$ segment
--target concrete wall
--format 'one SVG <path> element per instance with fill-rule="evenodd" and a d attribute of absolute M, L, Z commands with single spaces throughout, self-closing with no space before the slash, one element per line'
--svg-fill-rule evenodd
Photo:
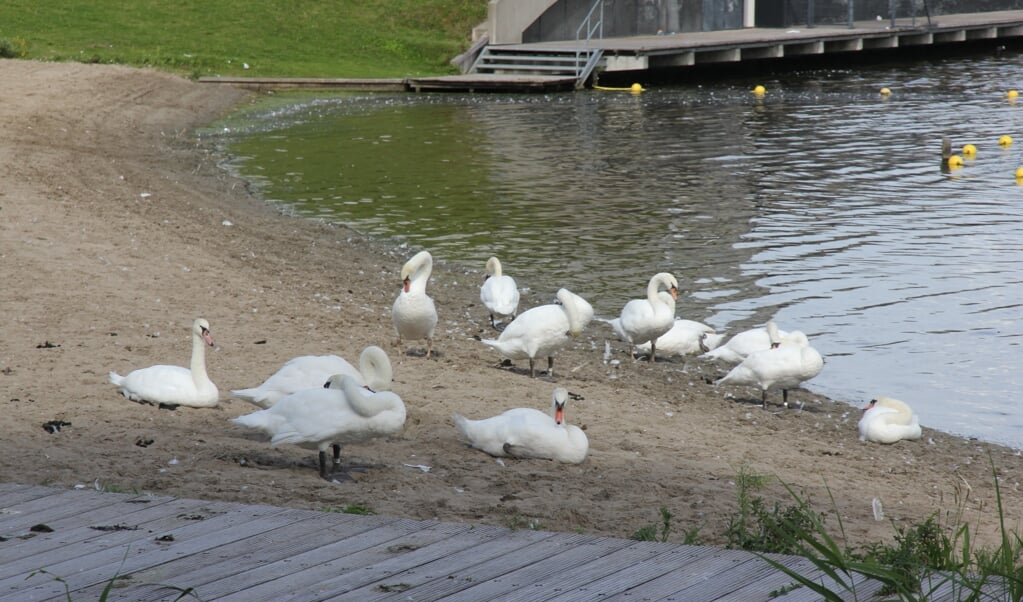
<path fill-rule="evenodd" d="M 839 24 L 848 22 L 851 1 L 854 20 L 891 19 L 889 7 L 894 6 L 896 18 L 916 17 L 924 20 L 928 11 L 931 16 L 957 13 L 1023 9 L 1023 0 L 603 0 L 603 37 L 613 37 L 721 30 L 745 27 L 786 27 L 811 24 Z M 576 39 L 578 29 L 596 0 L 490 0 L 488 7 L 488 29 L 491 44 L 508 44 Z"/>
<path fill-rule="evenodd" d="M 838 24 L 849 23 L 849 2 L 852 2 L 854 21 L 877 19 L 878 15 L 883 19 L 892 19 L 890 7 L 894 7 L 895 17 L 902 19 L 914 16 L 925 21 L 927 13 L 933 16 L 949 14 L 1023 9 L 1023 0 L 892 0 L 805 0 L 756 0 L 755 23 L 756 27 L 787 27 L 797 25 L 806 25 L 812 18 L 812 24 Z"/>

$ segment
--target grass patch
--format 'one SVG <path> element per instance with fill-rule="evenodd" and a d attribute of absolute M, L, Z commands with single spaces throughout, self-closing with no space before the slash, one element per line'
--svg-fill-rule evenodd
<path fill-rule="evenodd" d="M 783 508 L 777 503 L 770 505 L 750 492 L 765 482 L 762 475 L 755 475 L 743 466 L 737 479 L 738 514 L 729 525 L 729 537 L 738 547 L 758 552 L 765 561 L 794 580 L 792 587 L 807 587 L 828 602 L 883 599 L 911 602 L 927 602 L 941 589 L 951 589 L 956 600 L 967 601 L 1006 600 L 1016 602 L 1023 600 L 1023 540 L 1017 532 L 1007 528 L 996 469 L 990 461 L 994 479 L 1001 540 L 994 550 L 975 548 L 970 524 L 964 520 L 964 508 L 970 492 L 957 489 L 957 507 L 944 525 L 937 514 L 909 527 L 895 527 L 894 543 L 850 548 L 838 543 L 847 539 L 834 498 L 828 490 L 837 523 L 837 538 L 825 524 L 825 514 L 811 510 L 809 501 L 785 484 L 786 491 L 796 503 Z M 821 575 L 813 579 L 763 554 L 779 552 L 807 557 Z M 772 597 L 785 593 L 779 590 Z"/>
<path fill-rule="evenodd" d="M 354 504 L 350 504 L 339 508 L 328 508 L 324 509 L 324 512 L 353 514 L 356 515 L 375 515 L 375 513 L 370 507 Z"/>
<path fill-rule="evenodd" d="M 22 58 L 154 67 L 194 77 L 218 75 L 285 77 L 402 77 L 454 73 L 448 61 L 469 46 L 471 29 L 486 18 L 486 0 L 342 0 L 306 1 L 270 0 L 143 0 L 128 3 L 112 0 L 63 0 L 57 3 L 34 0 L 7 0 L 0 4 L 0 40 L 11 40 L 8 51 Z"/>

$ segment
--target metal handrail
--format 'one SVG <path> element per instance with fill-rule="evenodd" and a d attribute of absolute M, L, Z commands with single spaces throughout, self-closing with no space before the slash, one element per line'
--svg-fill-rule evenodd
<path fill-rule="evenodd" d="M 585 55 L 590 56 L 590 45 L 595 33 L 601 40 L 603 37 L 603 24 L 604 0 L 596 0 L 586 16 L 577 28 L 576 35 L 576 77 L 579 78 L 587 67 L 580 67 L 580 56 Z M 582 35 L 585 29 L 585 40 Z M 580 42 L 584 43 L 580 47 Z"/>

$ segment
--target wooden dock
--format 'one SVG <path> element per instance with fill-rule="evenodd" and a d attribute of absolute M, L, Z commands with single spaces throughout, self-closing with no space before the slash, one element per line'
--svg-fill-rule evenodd
<path fill-rule="evenodd" d="M 174 601 L 188 587 L 203 601 L 267 602 L 336 600 L 497 601 L 590 602 L 596 600 L 635 601 L 808 601 L 820 599 L 806 587 L 792 588 L 793 580 L 755 554 L 726 549 L 476 525 L 345 514 L 148 495 L 60 489 L 28 485 L 0 484 L 0 602 L 97 600 L 111 583 L 108 601 Z M 821 577 L 809 561 L 800 557 L 771 556 L 815 580 Z M 867 600 L 878 584 L 861 581 L 856 593 Z M 946 587 L 930 600 L 956 600 L 952 588 Z"/>

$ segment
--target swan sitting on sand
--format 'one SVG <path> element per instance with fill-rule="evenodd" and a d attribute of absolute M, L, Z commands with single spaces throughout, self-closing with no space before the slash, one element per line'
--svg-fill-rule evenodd
<path fill-rule="evenodd" d="M 234 396 L 254 404 L 265 409 L 270 407 L 280 399 L 303 389 L 321 387 L 334 374 L 347 374 L 355 378 L 358 383 L 375 391 L 390 390 L 393 373 L 390 361 L 385 351 L 379 347 L 370 345 L 361 352 L 358 369 L 342 358 L 336 355 L 302 356 L 289 360 L 274 374 L 257 387 L 247 389 L 231 390 Z"/>
<path fill-rule="evenodd" d="M 912 440 L 921 439 L 922 433 L 917 416 L 906 403 L 896 399 L 885 397 L 878 397 L 870 402 L 858 424 L 859 437 L 860 441 L 868 441 L 886 444 L 891 444 L 903 439 Z"/>
<path fill-rule="evenodd" d="M 340 462 L 340 447 L 344 444 L 364 441 L 397 433 L 402 429 L 406 418 L 406 408 L 400 397 L 390 391 L 372 392 L 361 386 L 356 378 L 346 374 L 331 376 L 325 386 L 301 390 L 279 400 L 272 407 L 232 419 L 234 423 L 263 431 L 271 435 L 271 445 L 292 444 L 319 450 L 320 477 L 333 483 L 353 479 Z M 333 465 L 328 471 L 326 449 L 333 446 Z"/>
<path fill-rule="evenodd" d="M 732 337 L 725 343 L 701 355 L 699 359 L 720 361 L 733 365 L 741 363 L 750 353 L 771 348 L 773 344 L 779 343 L 788 333 L 778 328 L 775 322 L 771 321 L 766 326 L 755 328 L 738 333 Z"/>
<path fill-rule="evenodd" d="M 586 458 L 588 451 L 588 440 L 586 434 L 578 427 L 564 423 L 564 411 L 568 398 L 567 389 L 559 387 L 553 391 L 551 415 L 532 408 L 517 408 L 508 410 L 497 416 L 480 420 L 470 420 L 458 414 L 452 416 L 461 436 L 472 446 L 496 457 L 509 456 L 523 458 L 544 458 L 566 463 L 580 463 Z"/>
<path fill-rule="evenodd" d="M 705 324 L 691 320 L 676 318 L 672 327 L 669 331 L 655 340 L 656 349 L 669 356 L 679 356 L 700 354 L 717 348 L 723 340 L 725 335 L 716 333 L 713 328 Z M 649 341 L 636 346 L 636 350 L 640 353 L 652 353 L 653 344 Z"/>
<path fill-rule="evenodd" d="M 111 370 L 108 381 L 118 387 L 121 394 L 132 401 L 151 404 L 172 409 L 179 405 L 194 407 L 211 407 L 217 405 L 219 397 L 218 389 L 208 376 L 205 361 L 205 345 L 214 346 L 207 320 L 199 318 L 194 321 L 192 328 L 192 353 L 189 368 L 170 365 L 156 365 L 132 371 L 125 377 Z"/>

